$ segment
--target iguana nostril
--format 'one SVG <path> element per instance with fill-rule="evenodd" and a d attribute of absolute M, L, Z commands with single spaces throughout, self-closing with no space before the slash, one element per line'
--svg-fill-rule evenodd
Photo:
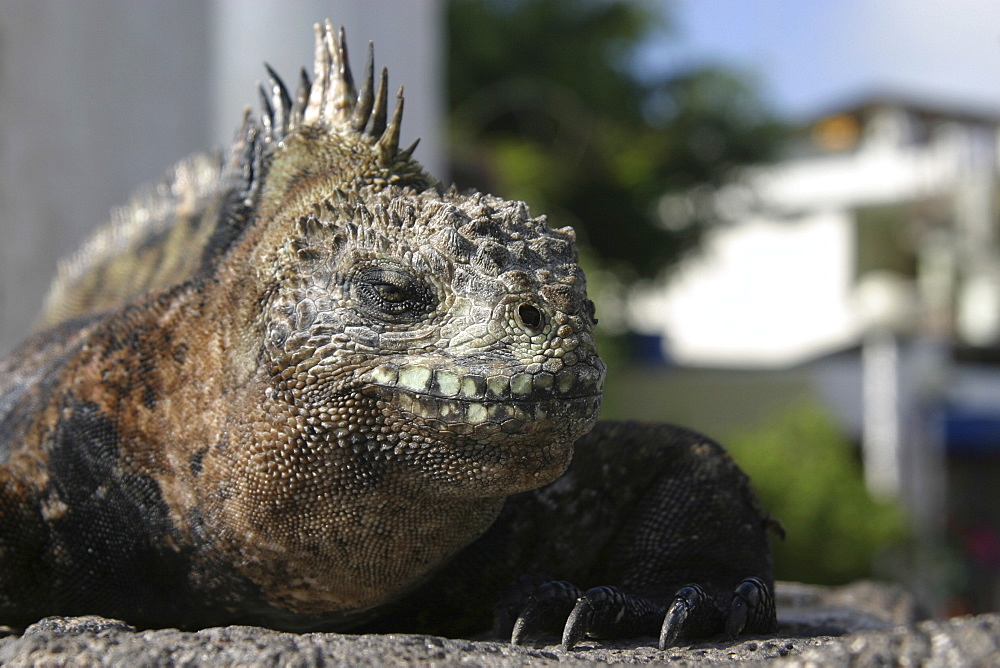
<path fill-rule="evenodd" d="M 520 305 L 517 309 L 517 319 L 519 323 L 524 329 L 530 333 L 536 333 L 541 329 L 542 315 L 539 309 L 532 304 L 526 303 Z"/>

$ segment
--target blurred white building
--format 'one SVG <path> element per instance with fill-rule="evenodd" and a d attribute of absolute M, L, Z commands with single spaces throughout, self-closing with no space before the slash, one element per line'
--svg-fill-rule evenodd
<path fill-rule="evenodd" d="M 996 209 L 999 117 L 938 109 L 903 99 L 872 99 L 816 121 L 798 142 L 791 157 L 775 165 L 747 170 L 736 182 L 714 194 L 710 203 L 725 223 L 709 234 L 703 249 L 666 282 L 638 292 L 631 303 L 632 328 L 642 333 L 661 335 L 666 358 L 683 365 L 755 367 L 788 366 L 857 344 L 867 327 L 890 318 L 896 330 L 956 338 L 960 343 L 978 347 L 996 346 L 1000 332 L 1000 261 Z M 683 207 L 684 202 L 667 201 L 670 212 Z"/>

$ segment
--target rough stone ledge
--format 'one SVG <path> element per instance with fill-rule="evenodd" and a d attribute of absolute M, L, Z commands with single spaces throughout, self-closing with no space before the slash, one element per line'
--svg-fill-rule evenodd
<path fill-rule="evenodd" d="M 65 666 L 182 666 L 207 665 L 301 666 L 332 665 L 446 665 L 493 666 L 592 665 L 596 663 L 655 663 L 799 666 L 826 665 L 1000 665 L 1000 614 L 916 622 L 916 609 L 910 596 L 896 587 L 863 582 L 834 589 L 784 583 L 778 587 L 781 627 L 775 636 L 751 638 L 732 643 L 716 642 L 660 651 L 651 646 L 654 639 L 637 639 L 625 642 L 586 641 L 573 651 L 564 653 L 557 645 L 540 643 L 530 647 L 514 647 L 502 642 L 450 639 L 419 635 L 348 635 L 328 633 L 294 634 L 247 626 L 219 627 L 189 633 L 171 629 L 138 632 L 123 622 L 95 617 L 49 618 L 27 628 L 23 634 L 0 639 L 0 665 Z"/>

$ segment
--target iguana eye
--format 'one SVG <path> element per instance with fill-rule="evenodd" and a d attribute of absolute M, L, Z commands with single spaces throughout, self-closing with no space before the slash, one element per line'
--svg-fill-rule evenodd
<path fill-rule="evenodd" d="M 379 298 L 386 302 L 395 304 L 405 302 L 408 296 L 406 292 L 398 286 L 388 283 L 380 283 L 372 286 Z"/>
<path fill-rule="evenodd" d="M 417 319 L 431 311 L 437 302 L 431 289 L 405 268 L 394 264 L 381 263 L 362 268 L 353 275 L 352 282 L 352 290 L 356 301 L 363 311 L 375 317 L 393 322 L 403 322 Z"/>

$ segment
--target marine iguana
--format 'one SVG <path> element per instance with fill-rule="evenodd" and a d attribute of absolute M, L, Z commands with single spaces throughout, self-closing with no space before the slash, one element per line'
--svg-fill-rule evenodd
<path fill-rule="evenodd" d="M 375 85 L 372 46 L 359 91 L 351 76 L 343 33 L 317 25 L 314 77 L 303 74 L 294 98 L 271 68 L 258 121 L 247 111 L 229 154 L 195 156 L 176 167 L 164 183 L 137 196 L 59 269 L 38 331 L 0 365 L 0 623 L 25 624 L 47 615 L 100 614 L 148 627 L 249 623 L 289 630 L 414 630 L 456 635 L 490 627 L 516 641 L 553 629 L 569 648 L 585 636 L 659 636 L 661 646 L 710 635 L 768 632 L 775 626 L 767 518 L 743 474 L 719 445 L 702 435 L 667 425 L 597 422 L 605 368 L 594 346 L 595 305 L 587 297 L 572 228 L 553 229 L 519 202 L 440 186 L 399 143 L 403 89 L 390 116 L 386 70 Z"/>

